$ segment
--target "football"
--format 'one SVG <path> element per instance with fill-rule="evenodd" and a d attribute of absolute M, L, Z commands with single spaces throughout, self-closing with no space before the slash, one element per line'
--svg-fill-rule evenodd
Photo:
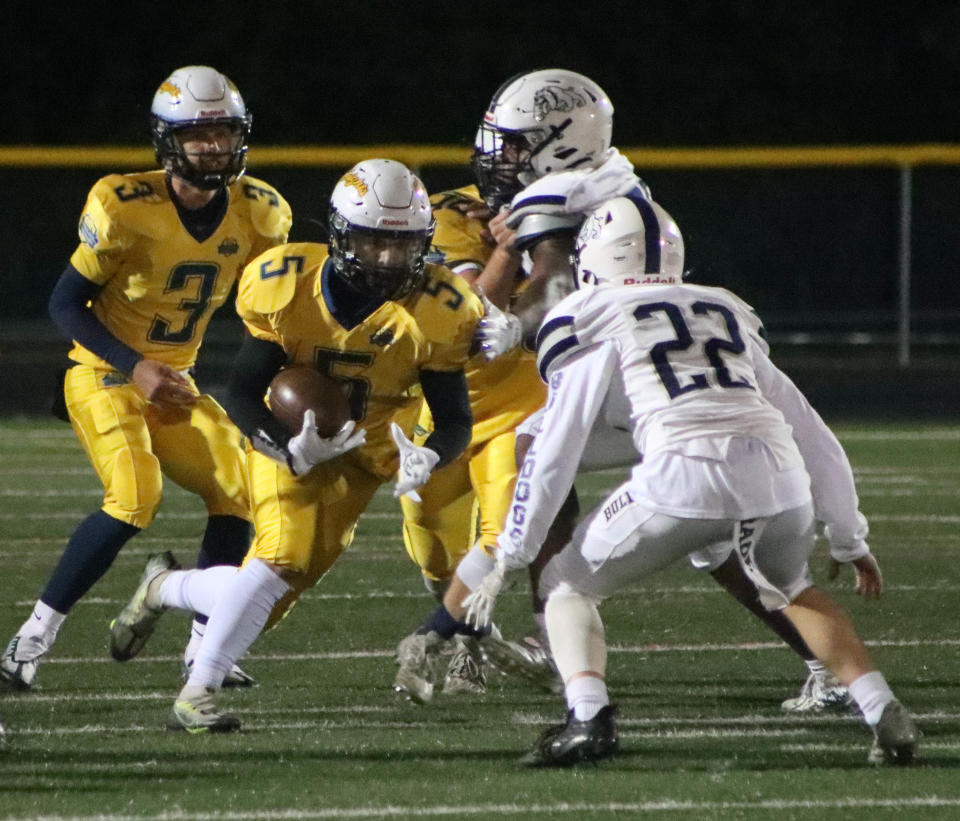
<path fill-rule="evenodd" d="M 293 366 L 281 370 L 270 383 L 267 399 L 271 412 L 294 435 L 302 429 L 304 412 L 309 409 L 315 412 L 317 430 L 320 436 L 326 438 L 334 436 L 351 417 L 348 399 L 341 385 L 334 379 L 309 367 Z"/>

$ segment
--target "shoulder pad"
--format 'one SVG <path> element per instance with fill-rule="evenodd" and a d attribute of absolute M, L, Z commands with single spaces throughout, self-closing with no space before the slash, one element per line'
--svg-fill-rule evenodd
<path fill-rule="evenodd" d="M 242 196 L 249 204 L 251 219 L 254 227 L 260 235 L 282 243 L 286 242 L 292 222 L 292 214 L 290 206 L 277 190 L 267 183 L 253 177 L 245 176 L 233 184 L 239 187 Z"/>
<path fill-rule="evenodd" d="M 451 336 L 451 329 L 468 325 L 472 328 L 483 314 L 483 307 L 479 298 L 464 279 L 443 266 L 428 264 L 426 268 L 426 277 L 422 292 L 412 307 L 412 312 L 416 318 L 421 331 L 427 338 L 436 339 Z"/>
<path fill-rule="evenodd" d="M 475 185 L 471 185 L 460 188 L 441 192 L 430 197 L 430 201 L 435 216 L 441 210 L 451 210 L 463 214 L 467 210 L 484 204 Z"/>
<path fill-rule="evenodd" d="M 299 281 L 313 273 L 327 258 L 326 245 L 313 243 L 295 243 L 274 247 L 263 253 L 246 266 L 238 283 L 237 310 L 241 317 L 256 314 L 262 315 L 275 313 L 288 305 L 294 296 Z"/>
<path fill-rule="evenodd" d="M 506 222 L 510 227 L 514 227 L 514 220 L 519 221 L 525 213 L 550 213 L 558 211 L 563 214 L 568 192 L 585 178 L 585 171 L 568 171 L 547 175 L 533 182 L 514 197 L 510 205 L 511 215 Z"/>
<path fill-rule="evenodd" d="M 492 248 L 482 239 L 485 225 L 482 221 L 470 218 L 463 213 L 456 210 L 443 208 L 434 212 L 436 226 L 431 248 L 430 262 L 448 267 L 458 272 L 465 267 L 482 269 L 492 252 Z"/>
<path fill-rule="evenodd" d="M 163 189 L 158 190 L 157 186 L 162 184 L 162 174 L 149 172 L 137 174 L 114 174 L 103 177 L 95 183 L 89 192 L 79 224 L 79 238 L 83 244 L 97 252 L 120 249 L 130 241 L 124 226 L 128 226 L 133 213 L 129 209 L 129 204 L 139 202 L 159 202 L 167 195 Z"/>
<path fill-rule="evenodd" d="M 575 237 L 583 220 L 582 215 L 561 213 L 551 214 L 539 214 L 533 213 L 526 216 L 516 225 L 516 234 L 515 247 L 521 251 L 530 249 L 540 240 L 550 235 L 563 234 Z"/>

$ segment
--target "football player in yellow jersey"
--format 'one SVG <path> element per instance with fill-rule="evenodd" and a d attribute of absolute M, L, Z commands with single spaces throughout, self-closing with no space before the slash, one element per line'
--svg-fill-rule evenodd
<path fill-rule="evenodd" d="M 50 649 L 69 610 L 109 568 L 123 544 L 153 521 L 162 497 L 162 474 L 201 497 L 209 513 L 198 564 L 239 564 L 250 544 L 250 515 L 241 435 L 214 399 L 198 392 L 190 373 L 212 313 L 225 302 L 244 265 L 270 247 L 286 241 L 291 222 L 290 207 L 270 185 L 243 175 L 251 120 L 238 89 L 223 74 L 207 66 L 189 66 L 174 71 L 153 96 L 151 124 L 160 171 L 105 176 L 92 187 L 79 224 L 80 243 L 49 299 L 51 317 L 74 341 L 64 385 L 65 410 L 105 489 L 102 507 L 80 523 L 28 619 L 10 641 L 0 661 L 0 677 L 21 690 L 32 686 L 40 659 Z M 187 664 L 198 644 L 198 637 L 184 651 Z M 252 682 L 237 669 L 235 683 Z"/>
<path fill-rule="evenodd" d="M 462 620 L 460 602 L 470 591 L 471 579 L 479 580 L 492 567 L 492 556 L 503 521 L 507 515 L 515 479 L 514 428 L 543 404 L 547 392 L 537 372 L 533 353 L 519 346 L 490 362 L 480 351 L 467 362 L 466 375 L 474 423 L 471 441 L 465 453 L 435 473 L 420 493 L 420 501 L 402 497 L 403 537 L 408 554 L 420 568 L 428 590 L 441 600 L 441 605 L 416 632 L 399 643 L 394 690 L 417 702 L 430 701 L 433 693 L 433 656 L 447 639 L 456 639 L 456 647 L 443 682 L 444 693 L 468 692 L 481 693 L 486 688 L 482 647 Z M 520 255 L 492 241 L 488 228 L 489 217 L 522 186 L 507 180 L 493 181 L 478 173 L 484 196 L 476 184 L 431 197 L 437 223 L 432 252 L 443 256 L 443 264 L 480 289 L 496 307 L 506 309 L 526 286 Z M 494 643 L 501 652 L 524 651 L 493 636 L 483 643 L 489 653 Z M 428 408 L 424 408 L 418 427 L 424 434 L 433 427 Z"/>
<path fill-rule="evenodd" d="M 398 162 L 376 159 L 360 163 L 339 180 L 331 199 L 329 245 L 289 244 L 267 252 L 244 269 L 236 306 L 248 330 L 231 372 L 225 405 L 248 439 L 248 473 L 256 537 L 240 571 L 226 567 L 184 571 L 172 570 L 170 554 L 151 558 L 132 600 L 113 623 L 111 643 L 115 656 L 133 657 L 142 647 L 163 610 L 172 607 L 210 613 L 209 625 L 187 682 L 175 702 L 167 727 L 195 732 L 228 732 L 240 727 L 236 717 L 219 713 L 213 699 L 229 669 L 263 630 L 276 622 L 304 590 L 314 585 L 351 543 L 358 519 L 379 486 L 398 474 L 394 496 L 413 493 L 426 482 L 432 471 L 458 457 L 470 441 L 472 421 L 464 371 L 483 306 L 468 284 L 444 267 L 424 263 L 435 223 L 423 183 Z M 263 398 L 272 379 L 284 365 L 309 365 L 337 379 L 349 393 L 353 418 L 332 438 L 319 437 L 312 411 L 305 412 L 302 430 L 293 435 L 271 415 Z M 433 431 L 420 446 L 409 441 L 422 397 L 432 411 Z"/>

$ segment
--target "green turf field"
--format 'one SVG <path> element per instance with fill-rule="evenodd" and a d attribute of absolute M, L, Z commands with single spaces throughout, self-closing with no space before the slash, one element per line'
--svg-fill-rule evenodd
<path fill-rule="evenodd" d="M 887 589 L 880 602 L 862 602 L 849 592 L 850 577 L 828 584 L 822 547 L 815 556 L 814 574 L 848 607 L 897 694 L 916 713 L 923 732 L 919 763 L 910 769 L 871 768 L 865 761 L 870 735 L 852 716 L 786 718 L 778 705 L 803 682 L 805 668 L 706 577 L 681 565 L 608 602 L 603 609 L 611 648 L 608 685 L 621 710 L 622 756 L 575 772 L 523 770 L 517 761 L 546 724 L 562 718 L 560 698 L 497 681 L 483 699 L 439 696 L 428 708 L 398 703 L 391 693 L 394 645 L 432 606 L 401 546 L 396 501 L 382 492 L 362 521 L 355 546 L 279 628 L 258 640 L 244 666 L 262 682 L 257 689 L 224 695 L 221 702 L 244 721 L 244 731 L 232 736 L 186 736 L 161 729 L 178 684 L 179 655 L 189 630 L 186 615 L 166 615 L 143 657 L 121 666 L 106 654 L 107 624 L 133 590 L 148 552 L 171 549 L 187 564 L 194 558 L 204 516 L 197 500 L 171 485 L 155 525 L 128 545 L 109 573 L 74 610 L 30 694 L 0 692 L 0 711 L 11 732 L 0 758 L 0 818 L 201 819 L 509 818 L 818 819 L 960 818 L 960 426 L 837 428 L 856 468 L 863 509 L 872 522 L 871 544 L 884 569 Z M 99 505 L 99 486 L 68 426 L 56 422 L 0 421 L 0 643 L 22 623 L 76 522 Z M 525 592 L 506 593 L 497 614 L 506 634 L 518 635 L 531 629 Z M 617 477 L 608 473 L 580 481 L 588 505 Z"/>

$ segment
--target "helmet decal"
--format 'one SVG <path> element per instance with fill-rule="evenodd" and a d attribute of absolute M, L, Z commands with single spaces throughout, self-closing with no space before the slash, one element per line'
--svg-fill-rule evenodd
<path fill-rule="evenodd" d="M 554 86 L 539 89 L 534 96 L 534 116 L 537 121 L 541 121 L 551 112 L 569 112 L 586 105 L 588 101 L 585 94 L 578 91 L 571 86 L 561 88 Z"/>
<path fill-rule="evenodd" d="M 158 89 L 158 94 L 166 94 L 175 99 L 173 101 L 179 101 L 181 97 L 181 90 L 176 84 L 169 81 L 164 81 Z"/>
<path fill-rule="evenodd" d="M 356 174 L 352 172 L 349 172 L 341 179 L 345 186 L 351 187 L 355 188 L 360 196 L 365 196 L 368 192 L 368 188 L 365 182 Z"/>

